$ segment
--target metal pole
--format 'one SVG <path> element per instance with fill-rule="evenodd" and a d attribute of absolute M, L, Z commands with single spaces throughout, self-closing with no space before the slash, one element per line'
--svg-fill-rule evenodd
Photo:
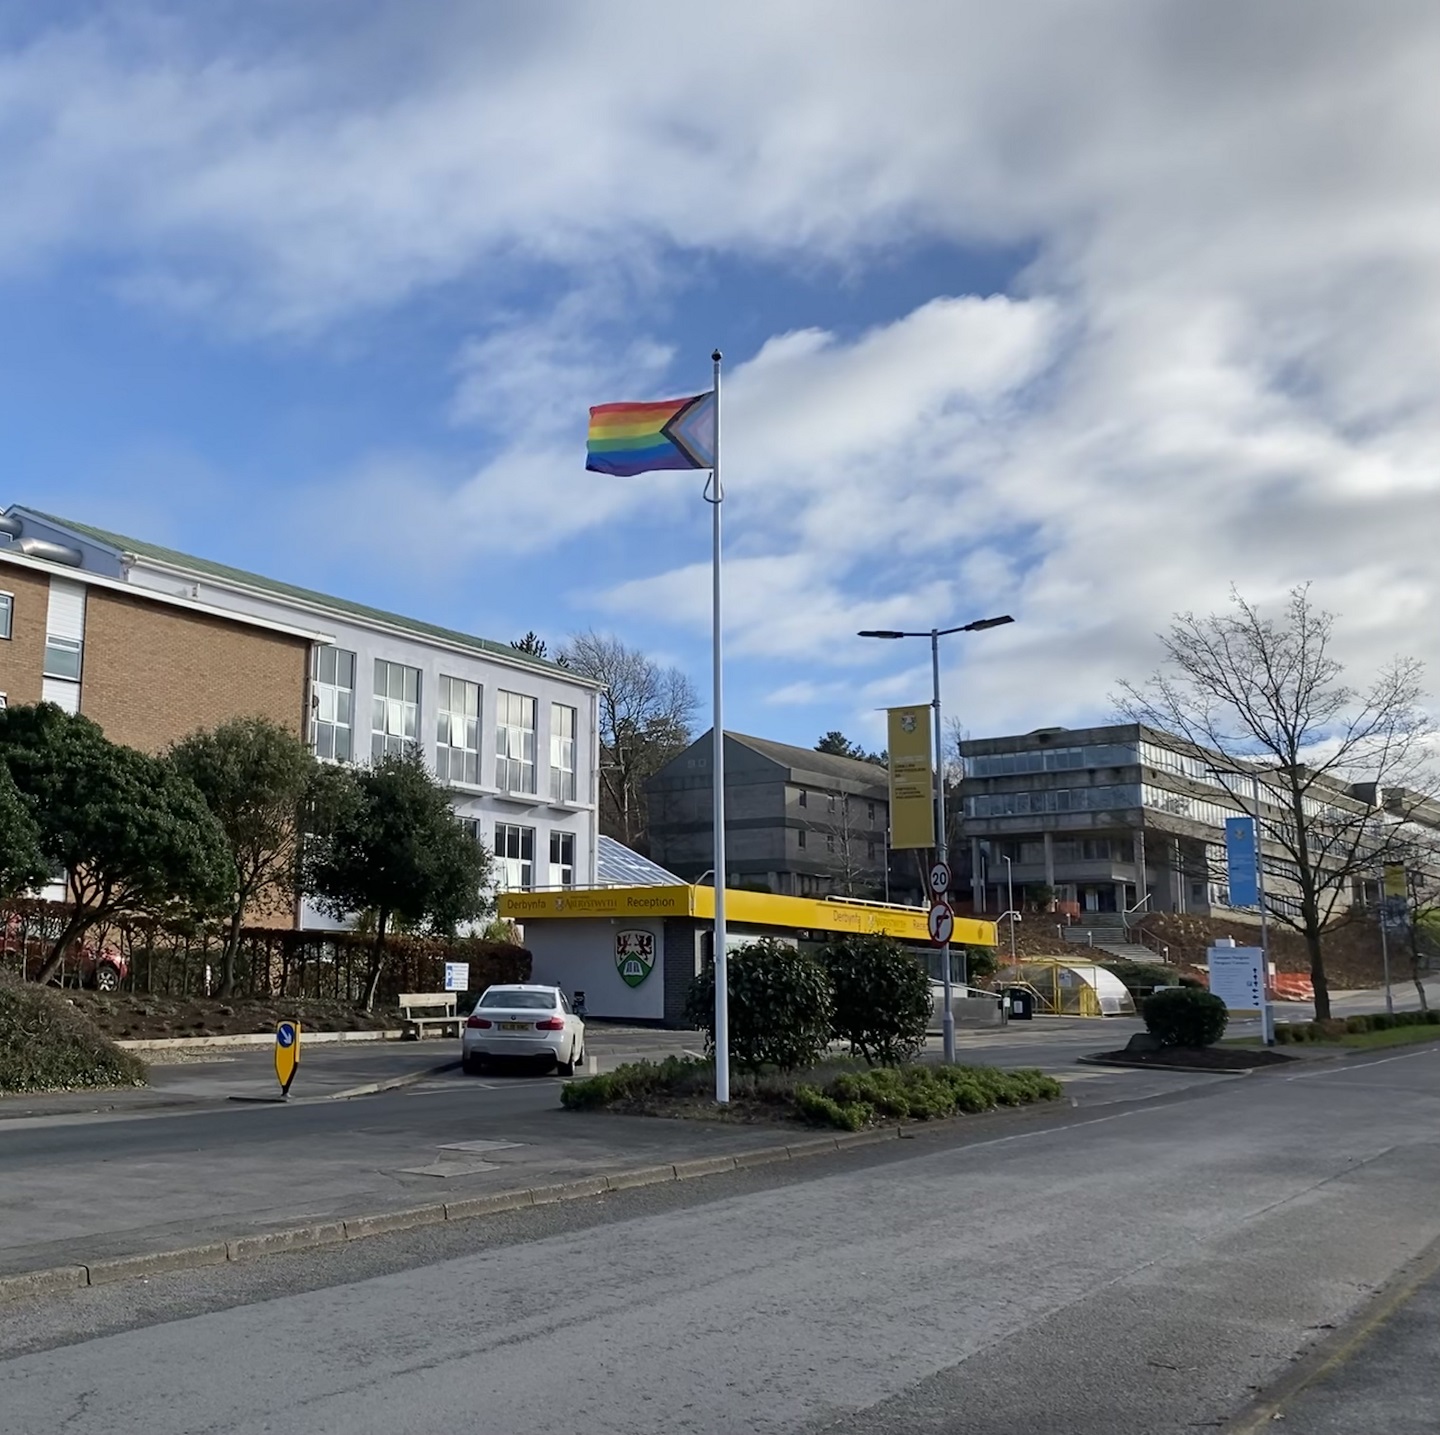
<path fill-rule="evenodd" d="M 1394 1016 L 1394 1006 L 1390 972 L 1388 949 L 1387 920 L 1388 898 L 1386 894 L 1384 872 L 1382 868 L 1379 884 L 1380 900 L 1378 906 L 1379 921 L 1382 951 L 1383 976 L 1385 988 L 1386 1011 L 1389 1015 Z"/>
<path fill-rule="evenodd" d="M 1013 896 L 1013 873 L 1012 860 L 1006 855 L 1004 859 L 1007 871 L 1007 909 L 1010 914 L 1010 934 L 1011 964 L 1012 970 L 1017 966 L 1016 951 L 1015 922 L 1015 908 Z"/>
<path fill-rule="evenodd" d="M 948 863 L 948 847 L 946 833 L 939 660 L 938 629 L 931 629 L 935 763 L 936 765 L 936 854 L 939 864 Z M 942 1018 L 942 1031 L 944 1058 L 947 1063 L 954 1063 L 956 1054 L 953 1003 L 953 985 L 950 960 L 950 944 L 948 939 L 941 947 L 944 1010 Z"/>
<path fill-rule="evenodd" d="M 1268 998 L 1269 971 L 1268 908 L 1265 891 L 1263 847 L 1263 828 L 1261 818 L 1261 789 L 1258 773 L 1252 772 L 1252 798 L 1254 805 L 1254 817 L 1256 844 L 1257 890 L 1261 916 L 1262 960 L 1263 965 L 1261 988 L 1262 1010 L 1262 1042 L 1266 1045 L 1272 1045 L 1274 1040 L 1272 1015 Z"/>
<path fill-rule="evenodd" d="M 721 418 L 721 353 L 717 348 L 712 354 L 715 409 L 714 465 L 711 476 L 713 529 L 712 574 L 713 596 L 713 622 L 712 645 L 713 669 L 712 729 L 713 739 L 712 770 L 713 787 L 715 1036 L 715 1098 L 718 1104 L 729 1104 L 728 1012 L 728 967 L 726 949 L 725 889 L 726 879 L 722 634 L 722 594 L 721 571 L 723 489 L 720 464 Z"/>

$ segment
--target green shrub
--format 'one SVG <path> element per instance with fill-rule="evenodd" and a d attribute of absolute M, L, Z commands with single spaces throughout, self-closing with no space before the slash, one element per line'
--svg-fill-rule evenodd
<path fill-rule="evenodd" d="M 824 1053 L 830 1041 L 832 998 L 830 980 L 823 965 L 813 955 L 773 938 L 764 938 L 728 953 L 729 1048 L 734 1063 L 753 1072 L 768 1064 L 787 1071 L 814 1064 Z M 706 1034 L 707 1050 L 714 1050 L 714 964 L 692 981 L 685 1008 L 686 1019 Z"/>
<path fill-rule="evenodd" d="M 1292 1023 L 1276 1023 L 1274 1029 L 1274 1039 L 1279 1045 L 1291 1044 L 1294 1039 Z"/>
<path fill-rule="evenodd" d="M 1362 1034 L 1371 1030 L 1371 1025 L 1368 1017 L 1363 1015 L 1350 1016 L 1345 1022 L 1345 1030 L 1347 1034 Z"/>
<path fill-rule="evenodd" d="M 568 1109 L 589 1109 L 633 1101 L 661 1092 L 672 1096 L 702 1095 L 713 1091 L 714 1069 L 710 1063 L 697 1059 L 670 1056 L 658 1063 L 639 1062 L 623 1065 L 610 1072 L 567 1082 L 561 1089 L 561 1104 Z"/>
<path fill-rule="evenodd" d="M 1345 1019 L 1337 1018 L 1329 1018 L 1313 1022 L 1316 1039 L 1322 1041 L 1330 1041 L 1337 1040 L 1347 1033 L 1347 1023 Z"/>
<path fill-rule="evenodd" d="M 0 1093 L 145 1085 L 147 1068 L 139 1058 L 115 1045 L 62 992 L 0 974 Z"/>
<path fill-rule="evenodd" d="M 817 1125 L 831 1125 L 847 1131 L 860 1130 L 873 1120 L 875 1113 L 873 1106 L 863 1102 L 843 1103 L 813 1087 L 801 1085 L 795 1088 L 794 1099 L 798 1114 Z"/>
<path fill-rule="evenodd" d="M 1222 1037 L 1228 1020 L 1228 1013 L 1223 1001 L 1212 993 L 1187 987 L 1178 987 L 1155 992 L 1144 1002 L 1143 1013 L 1147 1030 L 1165 1046 L 1196 1048 L 1212 1045 Z"/>
<path fill-rule="evenodd" d="M 835 1078 L 802 1108 L 804 1116 L 817 1123 L 846 1125 L 859 1118 L 862 1125 L 877 1115 L 913 1120 L 933 1120 L 957 1114 L 974 1114 L 1002 1105 L 1019 1105 L 1058 1098 L 1063 1092 L 1059 1082 L 1035 1070 L 1003 1071 L 994 1068 L 916 1064 L 898 1068 L 880 1067 L 844 1074 Z M 844 1119 L 836 1121 L 832 1106 Z"/>
<path fill-rule="evenodd" d="M 1423 1013 L 1424 1023 L 1430 1025 L 1440 1025 L 1440 1010 L 1434 1009 L 1429 1009 Z"/>
<path fill-rule="evenodd" d="M 1375 1013 L 1371 1019 L 1371 1030 L 1378 1031 L 1392 1030 L 1396 1024 L 1394 1017 L 1385 1013 Z"/>
<path fill-rule="evenodd" d="M 839 937 L 821 949 L 820 957 L 830 978 L 833 995 L 831 1030 L 834 1037 L 845 1041 L 869 1063 L 890 1066 L 909 1059 L 923 1048 L 932 1008 L 929 977 L 910 953 L 898 942 L 886 936 L 849 935 Z"/>

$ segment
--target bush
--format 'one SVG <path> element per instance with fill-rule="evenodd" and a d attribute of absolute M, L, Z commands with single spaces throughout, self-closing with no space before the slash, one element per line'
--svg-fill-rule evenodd
<path fill-rule="evenodd" d="M 1227 1025 L 1228 1013 L 1223 1001 L 1212 993 L 1187 987 L 1177 987 L 1156 992 L 1144 1001 L 1143 1012 L 1147 1030 L 1159 1040 L 1162 1046 L 1197 1048 L 1212 1045 L 1220 1039 Z"/>
<path fill-rule="evenodd" d="M 1059 1082 L 1035 1070 L 1003 1071 L 996 1068 L 918 1064 L 898 1068 L 882 1067 L 842 1074 L 821 1089 L 808 1088 L 804 1102 L 796 1101 L 802 1115 L 818 1124 L 840 1125 L 845 1129 L 858 1129 L 879 1115 L 898 1119 L 929 1120 L 990 1110 L 998 1105 L 1016 1106 L 1059 1097 L 1063 1093 Z"/>
<path fill-rule="evenodd" d="M 1440 1025 L 1440 1010 L 1430 1009 L 1423 1012 L 1423 1018 L 1424 1024 L 1431 1025 Z"/>
<path fill-rule="evenodd" d="M 818 958 L 774 938 L 764 938 L 728 953 L 729 1045 L 734 1063 L 753 1072 L 768 1064 L 786 1071 L 814 1064 L 824 1053 L 830 1041 L 832 998 L 829 978 Z M 707 1050 L 714 1050 L 714 964 L 692 981 L 685 1008 L 686 1019 L 706 1034 Z"/>
<path fill-rule="evenodd" d="M 74 1003 L 57 990 L 19 981 L 0 973 L 0 1092 L 20 1092 L 145 1085 L 147 1072 L 144 1063 L 102 1034 Z"/>
<path fill-rule="evenodd" d="M 1347 1034 L 1362 1034 L 1371 1030 L 1369 1018 L 1362 1015 L 1349 1017 L 1345 1022 L 1345 1030 Z"/>
<path fill-rule="evenodd" d="M 1288 1023 L 1276 1023 L 1274 1030 L 1275 1042 L 1280 1045 L 1291 1044 L 1294 1040 L 1293 1024 Z"/>
<path fill-rule="evenodd" d="M 1394 1017 L 1384 1013 L 1376 1013 L 1371 1018 L 1371 1031 L 1383 1031 L 1393 1029 L 1396 1024 Z"/>
<path fill-rule="evenodd" d="M 561 1104 L 568 1109 L 588 1109 L 626 1103 L 659 1093 L 680 1097 L 712 1093 L 714 1088 L 714 1066 L 700 1059 L 671 1056 L 658 1063 L 639 1062 L 623 1065 L 610 1072 L 567 1082 L 561 1089 Z"/>
<path fill-rule="evenodd" d="M 894 1065 L 915 1055 L 924 1046 L 932 1005 L 928 976 L 912 955 L 894 939 L 882 936 L 841 936 L 823 948 L 820 955 L 830 980 L 833 994 L 831 1033 L 872 1064 Z"/>

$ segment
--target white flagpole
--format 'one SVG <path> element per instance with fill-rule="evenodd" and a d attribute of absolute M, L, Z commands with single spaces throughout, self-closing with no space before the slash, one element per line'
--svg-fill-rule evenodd
<path fill-rule="evenodd" d="M 715 1013 L 715 1097 L 718 1104 L 729 1103 L 728 996 L 728 966 L 726 952 L 725 887 L 726 878 L 723 695 L 722 658 L 721 509 L 724 496 L 721 474 L 721 353 L 717 348 L 712 354 L 715 413 L 714 462 L 711 478 L 711 492 L 706 495 L 712 506 L 713 528 L 712 574 L 713 592 L 713 675 L 712 726 L 714 934 Z"/>

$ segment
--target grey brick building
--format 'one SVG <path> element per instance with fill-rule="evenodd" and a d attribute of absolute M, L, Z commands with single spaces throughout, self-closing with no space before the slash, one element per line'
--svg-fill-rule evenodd
<path fill-rule="evenodd" d="M 850 896 L 881 900 L 887 893 L 888 774 L 882 766 L 729 732 L 725 734 L 727 886 L 794 896 Z M 689 881 L 696 881 L 713 868 L 712 732 L 706 732 L 656 773 L 647 784 L 652 859 Z M 895 901 L 908 895 L 892 891 Z"/>

